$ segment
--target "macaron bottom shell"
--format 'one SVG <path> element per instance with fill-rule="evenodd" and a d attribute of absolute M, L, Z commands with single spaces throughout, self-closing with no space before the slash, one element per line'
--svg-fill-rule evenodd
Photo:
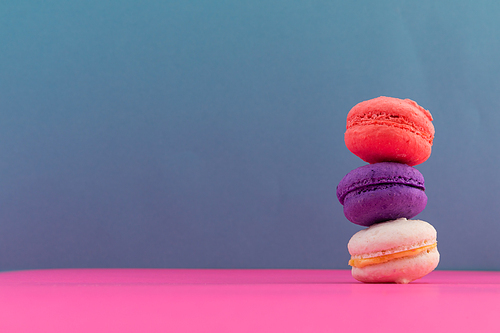
<path fill-rule="evenodd" d="M 392 283 L 405 284 L 423 277 L 433 271 L 438 265 L 440 257 L 437 247 L 436 247 L 428 251 L 425 251 L 417 255 L 395 259 L 384 263 L 366 266 L 361 268 L 356 267 L 352 267 L 352 276 L 358 281 L 366 283 Z"/>
<path fill-rule="evenodd" d="M 427 197 L 424 191 L 418 188 L 401 184 L 380 184 L 359 192 L 352 192 L 345 197 L 343 208 L 346 218 L 353 223 L 364 226 L 369 226 L 373 224 L 390 220 L 395 220 L 403 217 L 409 219 L 417 215 L 425 209 L 427 202 Z"/>
<path fill-rule="evenodd" d="M 394 162 L 403 163 L 412 166 L 420 164 L 427 160 L 430 157 L 432 144 L 422 136 L 414 132 L 407 129 L 373 122 L 349 128 L 346 132 L 344 137 L 347 148 L 354 154 L 370 164 L 381 162 Z"/>

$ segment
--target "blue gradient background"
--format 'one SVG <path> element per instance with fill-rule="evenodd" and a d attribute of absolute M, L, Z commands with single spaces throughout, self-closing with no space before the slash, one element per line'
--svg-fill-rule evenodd
<path fill-rule="evenodd" d="M 500 2 L 494 1 L 188 1 L 5 1 L 0 2 L 0 270 L 72 267 L 348 268 L 347 241 L 360 227 L 346 221 L 335 194 L 336 185 L 348 171 L 365 164 L 345 148 L 343 137 L 347 112 L 358 102 L 382 95 L 413 99 L 433 113 L 436 135 L 431 159 L 417 167 L 425 176 L 429 201 L 426 210 L 418 216 L 437 227 L 442 258 L 439 269 L 500 270 L 499 176 L 500 142 Z"/>

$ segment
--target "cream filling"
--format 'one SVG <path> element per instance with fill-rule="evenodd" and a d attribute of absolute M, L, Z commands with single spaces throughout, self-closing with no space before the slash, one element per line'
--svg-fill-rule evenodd
<path fill-rule="evenodd" d="M 416 248 L 399 252 L 370 258 L 353 258 L 352 256 L 350 261 L 349 259 L 349 265 L 353 267 L 361 268 L 366 266 L 384 263 L 396 259 L 406 257 L 410 257 L 415 256 L 425 251 L 429 252 L 433 249 L 437 247 L 437 242 L 432 244 L 423 246 Z"/>

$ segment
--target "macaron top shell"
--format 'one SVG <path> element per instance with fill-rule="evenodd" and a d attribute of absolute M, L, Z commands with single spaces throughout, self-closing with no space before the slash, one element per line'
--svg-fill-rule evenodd
<path fill-rule="evenodd" d="M 417 104 L 415 101 L 408 99 L 401 99 L 382 96 L 374 99 L 361 102 L 352 108 L 348 114 L 347 119 L 346 129 L 366 123 L 377 123 L 397 127 L 404 128 L 412 132 L 425 138 L 428 142 L 432 144 L 434 138 L 435 130 L 432 122 L 433 118 L 430 112 Z"/>
<path fill-rule="evenodd" d="M 433 118 L 429 111 L 423 108 L 413 101 L 408 99 L 402 99 L 383 96 L 365 101 L 354 106 L 347 115 L 345 142 L 348 149 L 363 160 L 369 163 L 375 163 L 389 161 L 403 163 L 413 166 L 424 162 L 430 155 L 435 132 L 432 122 Z"/>
<path fill-rule="evenodd" d="M 408 220 L 405 218 L 395 220 L 373 225 L 366 229 L 357 232 L 350 240 L 348 244 L 349 253 L 354 257 L 370 258 L 409 250 L 436 243 L 437 233 L 434 227 L 425 221 L 417 220 Z"/>
<path fill-rule="evenodd" d="M 360 192 L 365 191 L 369 188 L 378 185 L 386 185 L 397 184 L 411 186 L 425 191 L 424 177 L 418 170 L 405 164 L 390 162 L 383 162 L 366 165 L 353 170 L 346 175 L 340 182 L 337 187 L 337 198 L 343 206 L 345 197 L 352 192 Z"/>

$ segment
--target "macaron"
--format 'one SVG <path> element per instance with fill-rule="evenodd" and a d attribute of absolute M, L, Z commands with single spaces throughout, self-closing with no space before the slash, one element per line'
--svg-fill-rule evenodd
<path fill-rule="evenodd" d="M 438 265 L 440 256 L 437 247 L 437 232 L 433 226 L 424 221 L 401 219 L 377 224 L 356 233 L 350 240 L 348 244 L 348 249 L 351 256 L 349 263 L 352 267 L 352 276 L 359 281 L 370 283 L 392 282 L 405 284 L 422 277 L 434 270 Z"/>
<path fill-rule="evenodd" d="M 346 131 L 344 136 L 346 145 L 349 150 L 367 163 L 390 162 L 397 162 L 407 164 L 411 166 L 417 165 L 427 160 L 430 156 L 435 132 L 432 122 L 433 118 L 430 112 L 409 99 L 401 99 L 381 96 L 377 98 L 361 102 L 351 109 L 347 117 Z"/>
<path fill-rule="evenodd" d="M 411 218 L 423 211 L 427 203 L 427 198 L 425 191 L 424 177 L 418 170 L 405 164 L 390 162 L 381 162 L 360 167 L 349 172 L 340 182 L 337 187 L 337 198 L 343 206 L 344 214 L 348 220 L 358 225 L 367 226 L 377 223 L 400 218 Z"/>

